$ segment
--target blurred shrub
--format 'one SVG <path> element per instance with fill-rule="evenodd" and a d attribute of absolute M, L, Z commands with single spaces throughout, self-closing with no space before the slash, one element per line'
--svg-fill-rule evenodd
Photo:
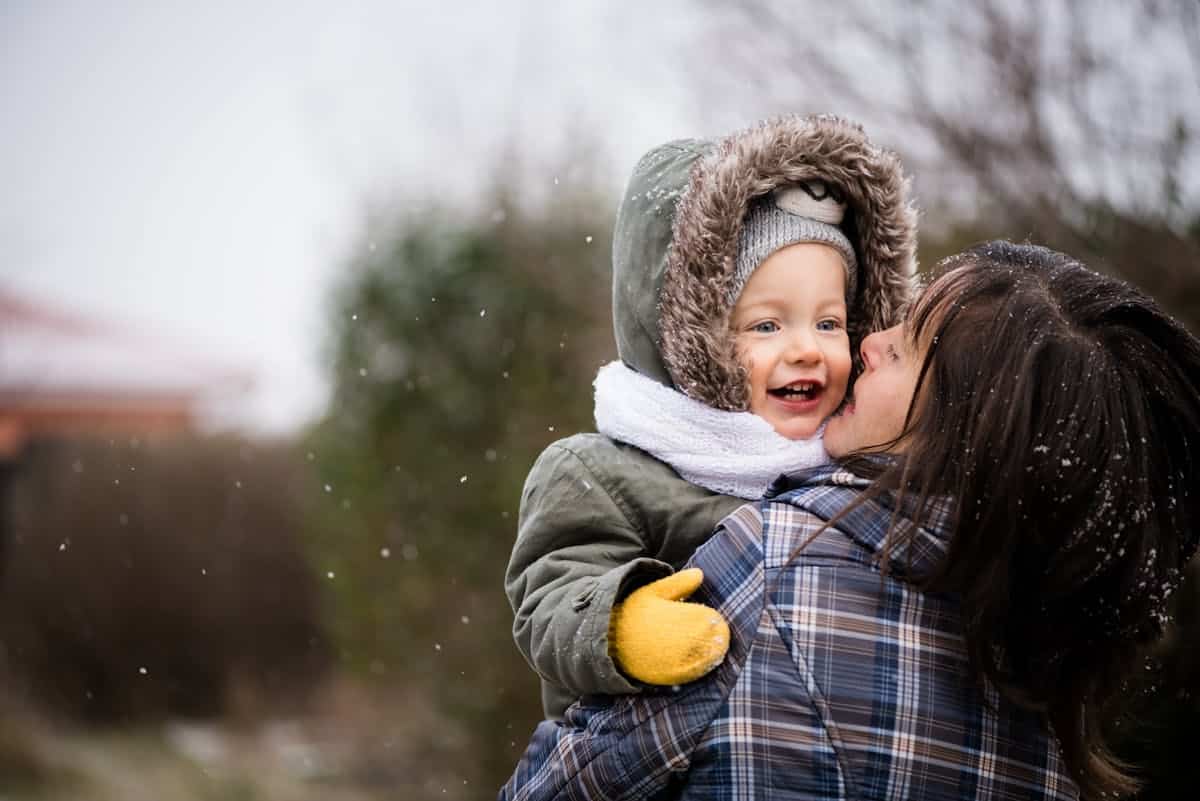
<path fill-rule="evenodd" d="M 294 699 L 320 673 L 326 653 L 319 625 L 317 585 L 301 551 L 302 503 L 310 494 L 303 461 L 284 447 L 258 445 L 227 439 L 105 440 L 36 443 L 9 486 L 10 524 L 5 536 L 0 597 L 0 640 L 8 690 L 66 714 L 100 721 L 172 715 L 209 715 L 225 710 L 232 693 L 265 701 Z"/>
<path fill-rule="evenodd" d="M 312 530 L 314 560 L 332 594 L 331 621 L 342 664 L 387 683 L 406 685 L 430 695 L 441 717 L 468 732 L 468 740 L 429 760 L 430 772 L 450 766 L 483 797 L 490 797 L 515 764 L 540 713 L 536 678 L 515 649 L 502 579 L 515 534 L 516 515 L 522 481 L 538 452 L 554 439 L 591 427 L 591 382 L 599 365 L 613 354 L 609 304 L 610 215 L 588 194 L 562 192 L 547 208 L 530 211 L 501 196 L 479 217 L 433 211 L 373 219 L 335 297 L 331 346 L 334 389 L 329 415 L 311 434 L 310 450 L 324 480 L 322 516 Z"/>

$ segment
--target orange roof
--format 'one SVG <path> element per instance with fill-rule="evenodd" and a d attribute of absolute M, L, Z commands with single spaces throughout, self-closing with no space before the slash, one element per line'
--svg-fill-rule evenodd
<path fill-rule="evenodd" d="M 203 405 L 244 392 L 252 384 L 249 374 L 219 364 L 171 343 L 145 328 L 104 321 L 61 310 L 0 290 L 0 453 L 4 453 L 6 441 L 26 434 L 123 430 L 138 431 L 188 428 Z"/>

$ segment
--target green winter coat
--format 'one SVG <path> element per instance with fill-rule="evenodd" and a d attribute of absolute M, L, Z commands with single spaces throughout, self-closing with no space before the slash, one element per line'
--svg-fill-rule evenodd
<path fill-rule="evenodd" d="M 619 210 L 613 245 L 613 316 L 618 355 L 630 368 L 718 409 L 746 410 L 746 380 L 733 349 L 725 280 L 731 273 L 741 221 L 751 201 L 780 185 L 819 178 L 842 189 L 849 209 L 843 227 L 855 246 L 859 264 L 858 293 L 849 306 L 852 353 L 863 333 L 892 325 L 908 293 L 914 268 L 916 214 L 908 201 L 908 183 L 895 156 L 872 145 L 857 126 L 832 117 L 786 117 L 717 141 L 680 140 L 655 148 L 638 162 Z M 718 522 L 745 500 L 715 494 L 681 479 L 672 468 L 640 450 L 597 434 L 581 434 L 553 443 L 538 458 L 527 479 L 520 506 L 518 534 L 506 576 L 506 591 L 515 614 L 514 636 L 522 653 L 542 678 L 545 714 L 556 719 L 580 695 L 634 693 L 640 688 L 620 673 L 607 652 L 611 606 L 634 588 L 676 570 L 708 539 Z"/>
<path fill-rule="evenodd" d="M 579 434 L 552 444 L 540 455 L 527 479 L 521 503 L 519 534 L 509 567 L 507 589 L 517 614 L 514 631 L 520 649 L 543 678 L 542 695 L 546 715 L 557 718 L 579 696 L 591 693 L 617 694 L 635 692 L 638 687 L 620 673 L 608 654 L 608 627 L 612 604 L 633 588 L 674 572 L 710 536 L 719 521 L 746 501 L 716 494 L 681 479 L 670 467 L 638 449 L 597 434 Z"/>

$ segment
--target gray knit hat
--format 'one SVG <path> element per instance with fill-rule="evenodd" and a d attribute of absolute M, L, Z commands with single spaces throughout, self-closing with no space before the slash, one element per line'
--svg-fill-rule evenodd
<path fill-rule="evenodd" d="M 832 246 L 842 257 L 846 273 L 846 298 L 854 297 L 857 262 L 854 250 L 847 236 L 837 227 L 843 220 L 846 207 L 822 181 L 808 181 L 779 188 L 753 204 L 747 213 L 741 228 L 734 272 L 729 282 L 729 301 L 731 305 L 737 300 L 754 270 L 774 252 L 784 247 L 800 243 L 818 243 Z"/>

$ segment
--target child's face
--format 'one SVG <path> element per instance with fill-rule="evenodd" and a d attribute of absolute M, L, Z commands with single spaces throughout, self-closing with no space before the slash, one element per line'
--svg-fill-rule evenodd
<path fill-rule="evenodd" d="M 836 410 L 844 398 L 851 368 L 845 299 L 845 274 L 842 259 L 833 248 L 812 242 L 783 247 L 764 260 L 751 275 L 734 308 L 732 322 L 739 359 L 749 375 L 750 411 L 768 421 L 778 433 L 793 440 L 812 437 L 824 420 Z"/>

